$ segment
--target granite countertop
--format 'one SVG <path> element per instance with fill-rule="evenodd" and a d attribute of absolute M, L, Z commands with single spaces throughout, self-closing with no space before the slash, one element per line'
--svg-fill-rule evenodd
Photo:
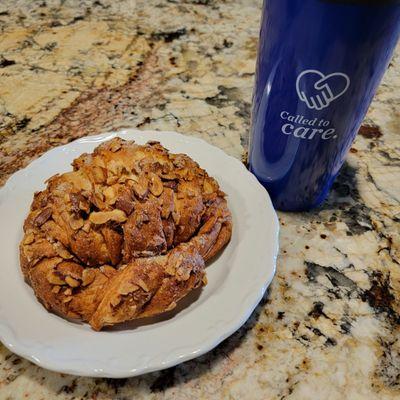
<path fill-rule="evenodd" d="M 241 399 L 341 399 L 398 399 L 400 395 L 400 106 L 400 59 L 397 55 L 391 64 L 368 115 L 328 200 L 321 208 L 309 213 L 279 213 L 281 225 L 280 250 L 276 276 L 268 293 L 244 327 L 208 354 L 170 369 L 135 378 L 118 380 L 81 378 L 46 371 L 11 353 L 0 344 L 0 399 Z M 85 135 L 122 127 L 171 130 L 201 137 L 239 159 L 248 144 L 249 119 L 261 2 L 254 0 L 126 0 L 122 1 L 102 0 L 1 0 L 0 8 L 0 185 L 13 173 L 50 148 Z"/>

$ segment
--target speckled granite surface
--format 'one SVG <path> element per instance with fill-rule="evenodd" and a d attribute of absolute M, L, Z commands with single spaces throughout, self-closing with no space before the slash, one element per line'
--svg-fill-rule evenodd
<path fill-rule="evenodd" d="M 12 354 L 0 345 L 0 399 L 253 399 L 398 399 L 400 393 L 400 59 L 395 57 L 331 195 L 323 207 L 311 213 L 293 214 L 281 213 L 281 247 L 276 276 L 268 294 L 244 327 L 209 354 L 168 370 L 125 380 L 93 379 L 62 375 L 44 370 Z M 0 185 L 11 174 L 48 149 L 84 135 L 126 126 L 177 131 L 201 137 L 239 158 L 247 146 L 250 104 L 261 2 L 254 0 L 166 0 L 162 1 L 130 0 L 119 1 L 103 0 L 30 1 L 1 0 L 0 8 Z"/>

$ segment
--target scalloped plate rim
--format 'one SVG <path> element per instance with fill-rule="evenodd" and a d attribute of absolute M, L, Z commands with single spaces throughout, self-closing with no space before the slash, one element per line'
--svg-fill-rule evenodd
<path fill-rule="evenodd" d="M 263 199 L 268 210 L 272 232 L 271 237 L 273 241 L 268 268 L 265 272 L 264 280 L 251 290 L 246 297 L 247 302 L 245 307 L 234 320 L 229 321 L 228 325 L 224 327 L 222 332 L 217 333 L 207 340 L 202 340 L 201 344 L 192 344 L 190 349 L 183 349 L 166 361 L 159 360 L 147 365 L 139 366 L 135 368 L 118 370 L 111 368 L 106 371 L 102 368 L 90 367 L 74 367 L 63 365 L 55 358 L 43 357 L 40 347 L 33 349 L 22 340 L 5 321 L 0 321 L 0 341 L 11 351 L 46 369 L 64 373 L 83 376 L 121 378 L 134 376 L 167 368 L 200 356 L 211 350 L 232 334 L 246 322 L 262 298 L 272 280 L 275 273 L 278 248 L 279 222 L 267 192 L 259 183 L 253 174 L 247 171 L 240 161 L 200 138 L 167 131 L 144 131 L 133 129 L 124 129 L 119 131 L 112 131 L 83 137 L 64 145 L 53 148 L 46 152 L 40 157 L 34 160 L 26 167 L 14 173 L 0 190 L 0 212 L 3 198 L 24 175 L 35 167 L 59 153 L 85 143 L 95 143 L 104 141 L 116 136 L 129 136 L 136 135 L 142 138 L 147 135 L 158 136 L 157 140 L 163 144 L 163 138 L 169 137 L 178 142 L 189 144 L 195 143 L 203 147 L 208 147 L 210 151 L 218 154 L 218 156 L 226 159 L 241 171 L 251 185 L 257 190 L 259 197 Z M 165 145 L 172 153 L 176 150 L 170 146 Z M 202 165 L 205 169 L 209 169 Z"/>

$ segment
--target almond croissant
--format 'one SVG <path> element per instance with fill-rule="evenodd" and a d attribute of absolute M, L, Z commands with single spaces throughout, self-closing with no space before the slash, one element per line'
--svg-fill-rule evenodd
<path fill-rule="evenodd" d="M 35 194 L 30 212 L 24 223 L 24 236 L 20 246 L 20 258 L 23 274 L 45 307 L 63 316 L 89 322 L 95 330 L 121 322 L 154 315 L 173 309 L 178 301 L 205 282 L 205 262 L 216 254 L 230 240 L 232 228 L 231 216 L 224 194 L 219 188 L 218 183 L 186 155 L 170 153 L 156 141 L 141 145 L 115 138 L 98 146 L 92 154 L 84 154 L 73 161 L 73 171 L 50 177 L 46 189 Z"/>

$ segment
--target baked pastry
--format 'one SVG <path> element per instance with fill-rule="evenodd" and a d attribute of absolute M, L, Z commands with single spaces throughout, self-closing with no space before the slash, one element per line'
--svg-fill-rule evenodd
<path fill-rule="evenodd" d="M 205 262 L 215 255 L 230 239 L 232 228 L 231 216 L 224 193 L 219 189 L 218 183 L 185 154 L 170 154 L 159 142 L 149 142 L 144 146 L 117 137 L 98 146 L 92 154 L 83 154 L 72 162 L 73 171 L 51 177 L 45 190 L 35 193 L 30 212 L 24 223 L 24 236 L 20 246 L 20 260 L 23 274 L 44 306 L 62 316 L 89 322 L 95 330 L 125 321 L 151 316 L 173 309 L 179 301 L 191 291 L 205 283 Z"/>

